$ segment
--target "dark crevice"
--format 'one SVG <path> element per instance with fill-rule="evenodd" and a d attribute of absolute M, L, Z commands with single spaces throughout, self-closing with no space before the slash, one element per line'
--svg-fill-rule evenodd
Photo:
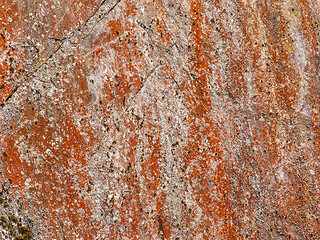
<path fill-rule="evenodd" d="M 89 18 L 82 23 L 81 26 L 71 33 L 68 37 L 64 37 L 61 39 L 61 43 L 56 50 L 51 53 L 51 55 L 42 62 L 33 70 L 25 75 L 24 77 L 15 87 L 11 92 L 7 98 L 0 104 L 1 107 L 5 107 L 4 106 L 12 96 L 26 80 L 33 76 L 37 71 L 51 59 L 53 58 L 58 51 L 62 49 L 63 44 L 74 36 L 76 31 L 80 31 L 88 22 L 91 19 L 96 15 L 99 10 L 106 2 L 106 0 L 103 0 L 97 9 L 91 14 Z M 97 21 L 89 32 L 85 37 L 81 38 L 81 40 L 85 39 L 92 31 L 97 25 L 100 22 L 104 19 L 104 17 L 108 15 L 121 1 L 122 0 L 117 0 L 113 6 L 104 14 L 102 16 L 99 21 Z"/>

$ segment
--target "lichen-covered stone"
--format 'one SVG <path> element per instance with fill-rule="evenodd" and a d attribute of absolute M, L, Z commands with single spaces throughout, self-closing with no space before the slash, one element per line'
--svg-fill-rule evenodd
<path fill-rule="evenodd" d="M 16 1 L 0 0 L 0 182 L 3 186 L 0 195 L 0 239 L 224 239 L 320 239 L 319 209 L 319 126 L 320 94 L 319 75 L 320 55 L 319 46 L 320 2 L 308 0 L 274 0 L 270 1 L 236 0 L 135 0 L 72 0 Z"/>

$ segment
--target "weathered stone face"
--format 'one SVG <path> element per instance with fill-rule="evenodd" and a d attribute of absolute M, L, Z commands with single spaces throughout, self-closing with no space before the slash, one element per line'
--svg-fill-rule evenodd
<path fill-rule="evenodd" d="M 0 153 L 2 189 L 0 193 L 0 239 L 275 239 L 318 239 L 320 235 L 319 210 L 320 183 L 319 160 L 320 55 L 319 48 L 320 1 L 284 0 L 261 1 L 247 0 L 203 0 L 155 1 L 96 0 L 14 1 L 0 0 Z"/>

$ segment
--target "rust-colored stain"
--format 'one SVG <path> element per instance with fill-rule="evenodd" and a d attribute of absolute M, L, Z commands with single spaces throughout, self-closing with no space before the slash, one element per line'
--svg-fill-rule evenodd
<path fill-rule="evenodd" d="M 320 239 L 319 187 L 320 100 L 320 51 L 319 46 L 320 0 L 283 0 L 261 1 L 235 0 L 197 0 L 159 1 L 96 0 L 14 1 L 0 0 L 0 239 L 35 239 L 213 239 Z"/>

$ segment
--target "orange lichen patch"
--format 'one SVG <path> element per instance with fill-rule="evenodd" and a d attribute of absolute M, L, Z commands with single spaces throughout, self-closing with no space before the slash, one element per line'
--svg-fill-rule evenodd
<path fill-rule="evenodd" d="M 23 193 L 24 197 L 32 196 L 31 204 L 34 209 L 44 209 L 44 213 L 49 217 L 48 222 L 58 218 L 53 225 L 59 228 L 54 229 L 52 234 L 58 236 L 61 231 L 68 237 L 73 237 L 75 232 L 84 236 L 88 239 L 96 233 L 96 225 L 91 218 L 91 209 L 90 204 L 82 197 L 87 185 L 86 156 L 92 151 L 90 143 L 81 135 L 79 131 L 70 119 L 67 113 L 63 113 L 59 108 L 52 106 L 55 114 L 48 112 L 49 118 L 43 118 L 39 111 L 42 110 L 32 106 L 36 103 L 30 103 L 30 107 L 22 108 L 22 120 L 30 123 L 23 127 L 15 127 L 18 134 L 6 139 L 3 148 L 6 153 L 7 161 L 3 162 L 5 171 L 4 174 L 7 178 L 11 178 L 14 184 L 25 189 Z M 80 217 L 79 209 L 83 209 L 83 213 Z M 64 225 L 63 230 L 58 227 L 60 224 Z M 84 231 L 83 227 L 84 225 L 90 229 Z M 32 181 L 26 184 L 29 178 Z M 72 224 L 66 224 L 70 220 Z M 48 226 L 52 223 L 47 222 Z"/>
<path fill-rule="evenodd" d="M 113 20 L 109 21 L 107 25 L 104 27 L 106 27 L 106 31 L 102 32 L 101 35 L 95 36 L 96 40 L 93 43 L 93 49 L 95 49 L 95 46 L 99 45 L 98 46 L 108 43 L 113 40 L 123 35 L 124 31 L 123 27 L 121 23 L 120 19 L 116 19 L 118 20 Z"/>
<path fill-rule="evenodd" d="M 19 157 L 17 149 L 14 145 L 14 140 L 12 139 L 6 139 L 8 145 L 11 144 L 11 148 L 9 149 L 4 148 L 3 150 L 3 154 L 2 158 L 3 160 L 3 164 L 8 165 L 6 166 L 8 167 L 4 168 L 5 172 L 4 174 L 6 175 L 7 179 L 11 179 L 12 180 L 14 184 L 20 185 L 23 180 L 23 175 L 22 171 L 24 170 L 20 160 Z"/>
<path fill-rule="evenodd" d="M 220 134 L 217 129 L 217 125 L 210 118 L 210 111 L 212 107 L 208 90 L 208 80 L 207 76 L 212 74 L 209 64 L 216 60 L 208 55 L 203 54 L 204 49 L 212 48 L 212 44 L 208 43 L 204 37 L 213 33 L 203 23 L 206 19 L 204 11 L 205 6 L 197 2 L 192 2 L 190 8 L 190 16 L 192 19 L 191 29 L 194 55 L 188 59 L 192 65 L 189 75 L 190 81 L 180 86 L 186 91 L 185 98 L 190 106 L 190 113 L 192 117 L 189 121 L 189 135 L 188 144 L 184 156 L 188 163 L 187 167 L 186 181 L 193 182 L 192 187 L 192 192 L 193 198 L 196 203 L 194 213 L 200 210 L 196 208 L 206 209 L 206 213 L 201 216 L 201 220 L 191 231 L 200 234 L 205 238 L 212 238 L 216 235 L 225 238 L 235 238 L 239 229 L 239 224 L 236 218 L 230 201 L 228 195 L 231 189 L 228 182 L 226 169 L 230 166 L 227 159 L 222 159 L 222 152 L 218 139 Z M 202 141 L 208 141 L 209 149 L 204 149 Z M 216 165 L 215 169 L 212 173 L 207 174 L 208 169 L 212 168 L 212 165 Z M 216 199 L 212 196 L 213 192 L 212 185 L 215 186 Z M 219 224 L 219 227 L 213 229 L 212 222 Z M 208 139 L 208 133 L 212 135 Z M 205 125 L 208 127 L 203 129 Z"/>

